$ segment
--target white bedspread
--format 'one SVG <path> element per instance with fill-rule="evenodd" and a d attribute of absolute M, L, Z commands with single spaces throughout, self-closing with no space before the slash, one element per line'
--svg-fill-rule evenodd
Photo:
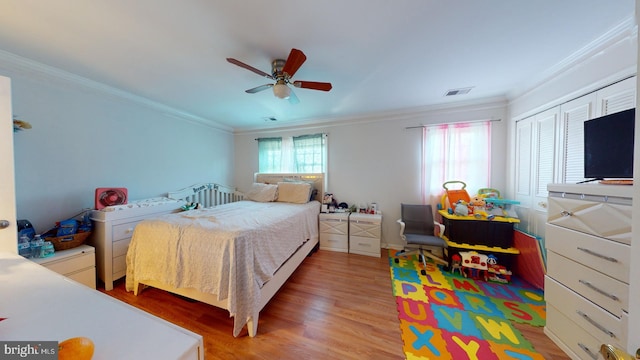
<path fill-rule="evenodd" d="M 126 289 L 131 292 L 136 281 L 152 280 L 159 281 L 176 288 L 193 288 L 204 293 L 216 294 L 219 301 L 226 299 L 227 309 L 234 318 L 234 336 L 237 336 L 250 317 L 259 312 L 260 288 L 293 253 L 308 239 L 318 238 L 318 215 L 321 205 L 315 201 L 305 204 L 296 204 L 272 202 L 265 203 L 242 201 L 207 209 L 193 210 L 141 221 L 135 228 L 127 255 Z"/>

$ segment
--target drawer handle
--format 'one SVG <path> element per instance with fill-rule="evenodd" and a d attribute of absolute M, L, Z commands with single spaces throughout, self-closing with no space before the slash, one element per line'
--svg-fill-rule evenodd
<path fill-rule="evenodd" d="M 378 223 L 369 221 L 357 220 L 351 220 L 351 221 L 359 224 L 372 225 L 378 225 Z"/>
<path fill-rule="evenodd" d="M 135 228 L 128 228 L 126 231 L 126 233 L 132 233 L 134 229 Z"/>
<path fill-rule="evenodd" d="M 600 254 L 588 249 L 580 247 L 577 247 L 577 249 L 593 256 L 595 256 L 611 262 L 617 263 L 619 261 L 615 258 L 611 257 Z"/>
<path fill-rule="evenodd" d="M 618 301 L 619 299 L 616 295 L 612 294 L 610 294 L 599 288 L 595 286 L 588 281 L 580 279 L 579 282 L 593 290 L 613 300 Z"/>
<path fill-rule="evenodd" d="M 560 214 L 564 217 L 574 216 L 573 215 L 573 213 L 569 211 L 565 210 L 561 211 Z"/>
<path fill-rule="evenodd" d="M 359 246 L 365 246 L 369 247 L 372 245 L 368 243 L 358 243 Z"/>
<path fill-rule="evenodd" d="M 578 346 L 589 355 L 592 359 L 597 360 L 598 358 L 598 353 L 594 353 L 585 345 L 581 343 L 578 343 Z"/>
<path fill-rule="evenodd" d="M 587 314 L 579 310 L 575 311 L 588 322 L 597 328 L 601 331 L 613 338 L 615 338 L 615 334 L 611 331 L 610 331 L 603 326 L 598 323 L 594 320 L 590 318 Z"/>

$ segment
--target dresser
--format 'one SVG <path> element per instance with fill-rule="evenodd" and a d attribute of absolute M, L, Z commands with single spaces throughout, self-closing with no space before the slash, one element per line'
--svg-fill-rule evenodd
<path fill-rule="evenodd" d="M 381 257 L 381 232 L 382 214 L 351 213 L 349 216 L 349 253 L 353 253 L 357 254 L 377 257 Z"/>
<path fill-rule="evenodd" d="M 547 305 L 547 318 L 544 332 L 574 359 L 598 359 L 601 344 L 610 344 L 626 350 L 629 309 L 630 253 L 632 221 L 632 198 L 633 186 L 593 184 L 548 184 L 548 215 L 546 230 L 547 272 L 545 279 L 545 297 Z"/>
<path fill-rule="evenodd" d="M 94 229 L 88 242 L 96 248 L 96 261 L 98 277 L 104 282 L 105 290 L 109 291 L 113 289 L 113 281 L 126 275 L 126 256 L 129 244 L 136 224 L 145 219 L 179 211 L 184 201 L 162 198 L 153 198 L 131 202 L 126 205 L 111 206 L 101 210 L 95 210 L 90 213 Z"/>
<path fill-rule="evenodd" d="M 54 252 L 53 256 L 45 258 L 32 258 L 31 260 L 49 269 L 94 289 L 96 288 L 95 248 L 87 245 L 81 245 L 74 248 Z"/>

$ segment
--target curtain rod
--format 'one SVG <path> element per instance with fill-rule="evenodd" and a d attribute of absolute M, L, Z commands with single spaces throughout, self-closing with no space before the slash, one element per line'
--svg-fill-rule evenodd
<path fill-rule="evenodd" d="M 470 123 L 483 122 L 487 121 L 492 122 L 497 121 L 501 121 L 501 119 L 491 119 L 487 120 L 479 120 L 465 121 L 461 121 L 446 123 L 440 123 L 424 125 L 417 126 L 405 127 L 405 129 L 413 129 L 430 127 L 434 126 L 447 125 L 451 124 Z"/>
<path fill-rule="evenodd" d="M 292 138 L 295 137 L 308 136 L 321 135 L 325 137 L 325 138 L 328 137 L 328 133 L 318 133 L 314 134 L 309 134 L 293 136 L 288 136 Z M 253 140 L 257 141 L 263 139 L 282 139 L 282 137 L 275 136 L 273 137 L 268 137 L 256 138 Z"/>

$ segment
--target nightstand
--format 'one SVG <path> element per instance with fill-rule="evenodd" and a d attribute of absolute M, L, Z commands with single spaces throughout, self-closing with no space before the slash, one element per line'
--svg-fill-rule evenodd
<path fill-rule="evenodd" d="M 319 237 L 320 245 L 320 249 L 341 252 L 349 252 L 348 231 L 348 225 L 349 213 L 319 213 L 319 228 L 320 232 Z"/>
<path fill-rule="evenodd" d="M 382 214 L 377 214 L 353 213 L 349 216 L 349 252 L 357 254 L 377 257 L 381 257 L 381 232 Z"/>
<path fill-rule="evenodd" d="M 88 245 L 81 245 L 74 248 L 55 252 L 53 256 L 46 258 L 32 258 L 31 260 L 51 270 L 96 290 L 95 249 Z"/>

